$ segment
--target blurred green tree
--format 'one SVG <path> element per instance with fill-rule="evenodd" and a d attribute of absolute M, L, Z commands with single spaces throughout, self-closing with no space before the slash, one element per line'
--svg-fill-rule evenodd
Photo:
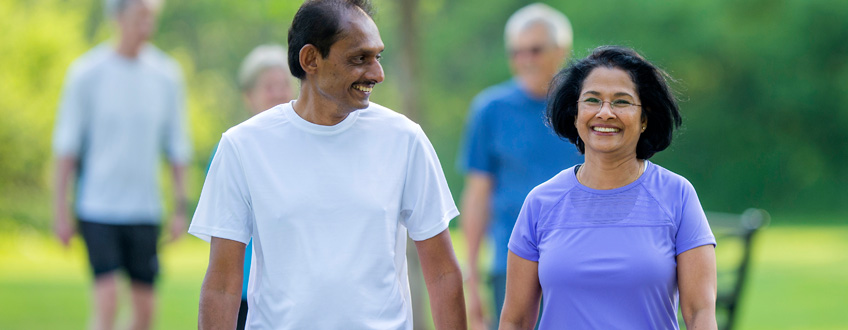
<path fill-rule="evenodd" d="M 569 15 L 575 30 L 574 56 L 581 57 L 600 44 L 619 44 L 633 47 L 677 77 L 685 126 L 670 149 L 658 155 L 654 161 L 688 178 L 697 188 L 705 208 L 720 211 L 738 211 L 753 206 L 777 212 L 848 214 L 848 195 L 841 190 L 848 180 L 848 108 L 848 2 L 837 0 L 731 0 L 672 2 L 657 0 L 599 0 L 591 2 L 552 0 L 545 2 Z M 510 78 L 503 41 L 503 26 L 511 13 L 532 1 L 508 0 L 418 1 L 412 23 L 397 1 L 375 0 L 376 20 L 386 45 L 383 62 L 387 80 L 374 93 L 374 101 L 415 117 L 424 126 L 440 157 L 455 198 L 462 188 L 462 176 L 456 171 L 455 158 L 471 98 L 483 88 Z M 71 61 L 110 36 L 113 27 L 103 15 L 101 0 L 8 0 L 0 2 L 0 127 L 0 221 L 15 221 L 45 228 L 50 219 L 49 201 L 52 127 L 64 75 Z M 257 44 L 273 42 L 285 44 L 288 26 L 301 2 L 266 0 L 242 1 L 215 0 L 211 1 L 166 1 L 154 43 L 181 61 L 188 86 L 190 120 L 196 153 L 190 176 L 191 194 L 198 196 L 210 150 L 226 128 L 246 118 L 234 76 L 243 57 Z M 418 45 L 416 54 L 403 54 L 408 45 Z M 408 40 L 409 23 L 418 40 Z"/>

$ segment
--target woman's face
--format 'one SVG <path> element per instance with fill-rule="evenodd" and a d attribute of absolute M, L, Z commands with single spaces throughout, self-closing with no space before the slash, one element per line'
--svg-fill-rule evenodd
<path fill-rule="evenodd" d="M 280 104 L 288 102 L 295 97 L 295 88 L 291 76 L 288 71 L 278 67 L 273 67 L 263 71 L 257 78 L 253 88 L 245 93 L 245 97 L 252 113 L 257 114 L 263 111 Z"/>
<path fill-rule="evenodd" d="M 635 157 L 638 140 L 647 122 L 642 119 L 641 101 L 636 91 L 636 86 L 627 72 L 617 68 L 597 67 L 591 71 L 584 81 L 578 99 L 578 113 L 575 119 L 575 125 L 580 137 L 584 142 L 586 156 L 604 154 L 629 156 L 630 153 Z"/>

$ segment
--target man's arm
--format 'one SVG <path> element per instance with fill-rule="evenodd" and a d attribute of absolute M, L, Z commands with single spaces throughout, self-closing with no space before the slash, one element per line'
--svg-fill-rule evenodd
<path fill-rule="evenodd" d="M 55 234 L 64 246 L 67 246 L 75 231 L 71 219 L 71 209 L 68 204 L 68 195 L 69 183 L 75 180 L 76 174 L 76 165 L 77 161 L 76 157 L 70 156 L 61 156 L 56 160 L 54 176 L 54 190 L 53 203 L 54 219 L 53 226 Z"/>
<path fill-rule="evenodd" d="M 237 321 L 237 317 L 241 299 L 244 256 L 245 252 L 245 244 L 235 241 L 216 237 L 212 237 L 210 251 L 209 265 L 201 288 L 198 325 L 198 329 L 235 329 Z"/>
<path fill-rule="evenodd" d="M 429 239 L 415 242 L 430 300 L 431 311 L 436 329 L 466 329 L 466 316 L 462 283 L 462 275 L 452 245 L 449 230 L 445 229 L 444 231 Z"/>
<path fill-rule="evenodd" d="M 506 294 L 505 301 L 499 325 L 499 329 L 503 330 L 524 329 L 533 329 L 537 319 L 542 291 L 538 276 L 538 262 L 531 261 L 522 258 L 510 251 L 508 255 L 507 275 Z"/>
<path fill-rule="evenodd" d="M 717 291 L 716 266 L 715 248 L 710 244 L 688 250 L 677 256 L 677 269 L 679 282 L 680 300 L 681 309 L 687 329 L 717 329 L 715 309 Z"/>
<path fill-rule="evenodd" d="M 461 227 L 467 241 L 467 287 L 469 295 L 469 310 L 472 329 L 487 329 L 489 322 L 485 316 L 484 307 L 479 291 L 481 286 L 478 264 L 480 247 L 490 221 L 490 202 L 493 186 L 493 181 L 490 175 L 485 173 L 472 171 L 466 176 L 466 180 L 461 201 L 462 216 L 461 221 Z"/>
<path fill-rule="evenodd" d="M 172 163 L 171 166 L 173 181 L 173 192 L 175 201 L 174 208 L 174 212 L 171 219 L 170 230 L 171 240 L 175 240 L 177 239 L 186 232 L 187 202 L 185 179 L 186 166 L 178 163 Z"/>

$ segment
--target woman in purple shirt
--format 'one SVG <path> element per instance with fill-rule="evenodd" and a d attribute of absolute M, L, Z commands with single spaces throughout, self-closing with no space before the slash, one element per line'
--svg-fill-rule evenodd
<path fill-rule="evenodd" d="M 539 329 L 677 329 L 678 301 L 688 329 L 716 329 L 715 308 L 716 290 L 715 241 L 693 186 L 684 178 L 648 161 L 651 156 L 669 146 L 675 129 L 682 123 L 677 104 L 666 82 L 668 75 L 630 49 L 605 45 L 596 49 L 591 55 L 572 64 L 554 79 L 549 96 L 548 115 L 550 124 L 559 135 L 568 139 L 585 155 L 585 163 L 565 170 L 536 188 L 527 196 L 509 242 L 506 300 L 499 329 L 533 329 L 541 299 L 545 295 Z"/>

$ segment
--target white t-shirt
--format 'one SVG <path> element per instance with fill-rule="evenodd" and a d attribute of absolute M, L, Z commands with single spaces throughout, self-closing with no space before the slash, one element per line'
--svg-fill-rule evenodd
<path fill-rule="evenodd" d="M 435 151 L 419 126 L 402 115 L 373 103 L 366 109 L 353 112 L 335 126 L 316 125 L 298 117 L 289 102 L 263 112 L 224 133 L 211 165 L 189 233 L 206 240 L 213 236 L 246 243 L 253 237 L 254 251 L 248 294 L 249 312 L 247 323 L 250 329 L 412 329 L 412 315 L 405 260 L 406 231 L 413 240 L 426 240 L 445 230 L 450 220 L 458 214 Z"/>
<path fill-rule="evenodd" d="M 160 155 L 165 153 L 172 163 L 186 164 L 190 157 L 191 147 L 185 117 L 183 86 L 180 70 L 176 62 L 152 45 L 146 45 L 135 59 L 126 58 L 116 53 L 113 45 L 101 44 L 75 61 L 67 75 L 53 137 L 53 149 L 56 156 L 74 156 L 80 160 L 79 178 L 76 199 L 76 213 L 84 220 L 101 223 L 122 224 L 156 223 L 162 215 L 159 181 Z"/>

